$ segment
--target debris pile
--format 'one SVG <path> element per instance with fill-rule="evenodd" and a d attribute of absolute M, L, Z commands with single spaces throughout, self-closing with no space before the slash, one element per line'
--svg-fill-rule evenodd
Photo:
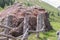
<path fill-rule="evenodd" d="M 4 12 L 0 14 L 0 18 L 1 19 L 0 22 L 1 24 L 9 26 L 10 27 L 14 28 L 12 30 L 11 29 L 9 33 L 13 36 L 17 37 L 17 36 L 19 36 L 23 34 L 23 25 L 24 25 L 24 23 L 22 23 L 24 19 L 25 16 L 24 15 L 27 13 L 29 15 L 31 16 L 29 17 L 29 24 L 31 27 L 30 27 L 30 30 L 36 30 L 36 26 L 37 26 L 37 15 L 39 15 L 41 13 L 44 15 L 45 29 L 47 31 L 47 30 L 51 30 L 52 28 L 50 24 L 48 19 L 49 17 L 48 13 L 46 12 L 46 10 L 42 8 L 36 7 L 35 5 L 34 7 L 25 7 L 26 6 L 18 5 L 16 4 L 15 8 L 12 8 L 12 9 L 10 8 L 9 9 L 11 9 L 11 11 L 10 10 L 6 12 Z M 20 24 L 22 25 L 20 28 Z M 5 10 L 6 11 L 6 10 Z M 21 23 L 22 23 L 22 24 Z"/>

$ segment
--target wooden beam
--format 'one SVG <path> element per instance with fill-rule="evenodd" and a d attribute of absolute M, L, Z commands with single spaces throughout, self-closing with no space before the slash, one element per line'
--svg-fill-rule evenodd
<path fill-rule="evenodd" d="M 29 32 L 36 33 L 41 32 L 44 30 L 42 29 L 37 31 L 31 30 L 27 31 Z"/>
<path fill-rule="evenodd" d="M 27 32 L 29 29 L 28 25 L 29 27 L 28 23 L 29 21 L 29 17 L 28 14 L 25 14 L 24 21 L 23 33 L 23 36 L 21 40 L 28 40 L 28 32 Z"/>
<path fill-rule="evenodd" d="M 14 28 L 9 31 L 9 33 L 12 33 L 12 31 L 19 31 L 19 30 L 23 25 L 24 22 L 22 22 L 22 24 L 21 22 L 19 26 Z"/>
<path fill-rule="evenodd" d="M 12 27 L 2 25 L 1 23 L 0 26 L 1 28 L 12 29 Z"/>
<path fill-rule="evenodd" d="M 42 14 L 42 28 L 41 28 L 44 32 L 45 30 L 45 20 L 44 22 L 45 18 L 44 20 L 44 14 Z"/>
<path fill-rule="evenodd" d="M 29 40 L 25 37 L 28 37 L 28 32 L 29 28 L 28 27 L 23 35 L 22 39 L 20 40 Z"/>
<path fill-rule="evenodd" d="M 40 31 L 39 30 L 41 27 L 41 15 L 40 13 L 37 17 L 37 24 L 36 31 Z M 39 38 L 39 32 L 37 32 L 36 35 L 37 38 Z"/>
<path fill-rule="evenodd" d="M 10 38 L 16 39 L 16 38 L 10 35 L 0 33 L 0 36 L 2 36 Z"/>
<path fill-rule="evenodd" d="M 0 40 L 8 40 L 7 37 L 0 37 Z"/>

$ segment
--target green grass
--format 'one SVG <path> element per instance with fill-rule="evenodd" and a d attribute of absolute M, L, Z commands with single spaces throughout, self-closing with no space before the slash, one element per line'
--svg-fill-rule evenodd
<path fill-rule="evenodd" d="M 40 38 L 38 39 L 36 38 L 36 34 L 34 34 L 30 35 L 29 40 L 45 40 L 43 39 L 49 40 L 47 39 L 52 40 L 57 40 L 57 37 L 56 32 L 52 31 L 44 33 L 40 33 L 39 37 L 40 35 Z"/>
<path fill-rule="evenodd" d="M 3 8 L 0 7 L 0 12 Z"/>
<path fill-rule="evenodd" d="M 51 24 L 55 30 L 60 30 L 60 23 L 58 22 L 51 22 Z"/>
<path fill-rule="evenodd" d="M 34 34 L 34 33 L 29 36 L 29 40 L 44 40 L 45 37 L 46 39 L 46 40 L 50 39 L 48 40 L 57 40 L 57 35 L 56 34 L 57 30 L 60 30 L 60 25 L 59 27 L 60 23 L 56 22 L 51 22 L 51 24 L 53 27 L 55 29 L 48 32 L 43 33 L 41 32 L 39 36 L 41 37 L 38 39 L 36 38 L 36 34 Z"/>

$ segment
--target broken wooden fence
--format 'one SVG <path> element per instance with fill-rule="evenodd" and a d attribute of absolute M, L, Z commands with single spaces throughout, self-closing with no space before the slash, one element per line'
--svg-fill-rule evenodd
<path fill-rule="evenodd" d="M 9 38 L 12 38 L 13 40 L 16 40 L 16 39 L 21 37 L 21 40 L 28 40 L 28 37 L 29 35 L 28 34 L 30 32 L 36 33 L 36 37 L 39 38 L 39 32 L 43 31 L 44 30 L 45 24 L 44 24 L 44 14 L 43 13 L 40 13 L 37 15 L 37 27 L 36 27 L 36 31 L 33 31 L 33 30 L 29 30 L 30 27 L 30 25 L 28 24 L 28 21 L 29 21 L 29 15 L 25 15 L 25 17 L 24 17 L 24 27 L 23 27 L 23 35 L 18 37 L 14 37 L 8 34 L 9 31 L 8 30 L 11 30 L 12 28 L 8 26 L 5 26 L 0 24 L 0 27 L 7 29 L 5 32 L 5 33 L 2 32 L 2 33 L 0 33 L 0 36 L 3 36 L 8 38 L 0 38 L 1 39 L 5 40 L 6 39 L 6 40 L 9 40 Z M 20 28 L 18 27 L 18 28 Z M 7 31 L 8 31 L 8 32 Z M 7 32 L 7 33 L 6 33 Z"/>

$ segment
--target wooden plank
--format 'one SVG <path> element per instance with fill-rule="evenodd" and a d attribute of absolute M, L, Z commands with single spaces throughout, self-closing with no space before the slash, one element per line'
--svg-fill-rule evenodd
<path fill-rule="evenodd" d="M 0 33 L 0 36 L 2 36 L 6 37 L 15 39 L 15 37 L 13 37 L 13 36 L 2 33 Z"/>
<path fill-rule="evenodd" d="M 29 29 L 28 24 L 29 20 L 29 16 L 26 14 L 25 13 L 24 22 L 23 33 L 24 33 L 22 39 L 20 40 L 28 40 L 28 32 L 27 32 Z"/>
<path fill-rule="evenodd" d="M 5 28 L 4 30 L 4 34 L 2 34 L 2 36 L 6 36 L 9 34 L 9 30 L 11 29 Z M 3 27 L 8 26 L 9 28 L 8 23 L 8 18 L 7 18 L 4 20 L 5 26 Z M 8 40 L 9 40 L 8 36 L 7 39 Z M 5 35 L 6 33 L 7 35 Z"/>
<path fill-rule="evenodd" d="M 21 22 L 18 27 L 16 27 L 9 31 L 9 33 L 12 33 L 14 31 L 19 31 L 23 25 L 24 22 Z M 20 36 L 20 38 L 21 38 L 21 37 Z"/>
<path fill-rule="evenodd" d="M 8 40 L 7 37 L 0 37 L 0 40 Z"/>
<path fill-rule="evenodd" d="M 37 31 L 41 30 L 42 24 L 42 16 L 41 15 L 43 14 L 39 14 L 37 17 L 37 26 L 36 31 Z M 36 35 L 37 38 L 39 38 L 39 32 L 37 32 Z"/>
<path fill-rule="evenodd" d="M 42 14 L 42 27 L 43 33 L 45 30 L 45 25 L 44 18 L 44 14 Z"/>
<path fill-rule="evenodd" d="M 12 29 L 12 27 L 8 27 L 10 26 L 0 24 L 0 26 L 1 28 Z"/>
<path fill-rule="evenodd" d="M 24 34 L 26 30 L 27 27 L 28 29 L 28 23 L 29 19 L 27 15 L 25 15 L 24 19 L 24 23 L 23 32 Z"/>
<path fill-rule="evenodd" d="M 37 31 L 31 30 L 27 31 L 29 32 L 36 33 L 44 31 L 43 29 Z"/>
<path fill-rule="evenodd" d="M 23 35 L 23 36 L 21 40 L 28 40 L 28 32 L 29 28 L 28 27 Z"/>

